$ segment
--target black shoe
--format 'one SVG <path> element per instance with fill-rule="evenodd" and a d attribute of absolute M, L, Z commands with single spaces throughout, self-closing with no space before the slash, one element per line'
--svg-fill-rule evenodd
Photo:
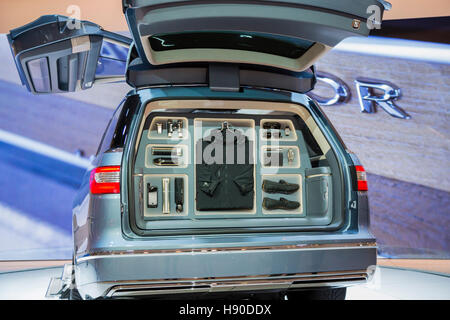
<path fill-rule="evenodd" d="M 262 204 L 265 209 L 268 210 L 282 209 L 283 210 L 293 210 L 299 208 L 300 204 L 299 202 L 295 201 L 290 201 L 284 198 L 281 198 L 278 200 L 273 199 L 265 197 Z"/>
<path fill-rule="evenodd" d="M 279 180 L 279 182 L 272 181 L 268 180 L 263 180 L 262 188 L 264 192 L 269 193 L 291 194 L 295 192 L 299 189 L 299 185 L 297 184 L 289 183 L 283 180 Z"/>

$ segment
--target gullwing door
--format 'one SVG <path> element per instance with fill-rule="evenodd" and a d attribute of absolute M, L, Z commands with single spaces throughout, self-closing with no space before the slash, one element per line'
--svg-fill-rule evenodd
<path fill-rule="evenodd" d="M 8 36 L 11 49 L 22 83 L 31 92 L 36 94 L 69 92 L 88 89 L 98 82 L 112 82 L 124 79 L 128 52 L 131 42 L 130 38 L 114 33 L 106 31 L 96 24 L 86 21 L 80 21 L 57 15 L 46 15 L 24 26 L 11 30 Z"/>

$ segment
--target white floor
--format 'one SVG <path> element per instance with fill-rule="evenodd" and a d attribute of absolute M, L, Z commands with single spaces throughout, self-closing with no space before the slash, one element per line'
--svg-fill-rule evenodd
<path fill-rule="evenodd" d="M 347 289 L 347 300 L 437 300 L 450 300 L 450 276 L 393 268 L 381 267 L 377 267 L 375 275 L 372 281 L 368 284 L 351 287 Z"/>
<path fill-rule="evenodd" d="M 378 267 L 373 281 L 365 285 L 361 285 L 348 288 L 347 295 L 347 300 L 403 300 L 450 299 L 450 277 L 441 275 L 412 271 L 382 267 Z M 18 299 L 21 300 L 36 300 L 45 299 L 45 294 L 49 284 L 50 278 L 60 276 L 62 272 L 62 267 L 56 267 L 52 268 L 18 272 L 0 273 L 0 300 Z"/>
<path fill-rule="evenodd" d="M 54 277 L 60 277 L 62 273 L 63 268 L 59 267 L 54 268 L 40 269 L 31 271 L 21 272 L 16 272 L 0 273 L 0 300 L 41 300 L 45 299 L 45 295 L 50 282 L 50 279 Z"/>

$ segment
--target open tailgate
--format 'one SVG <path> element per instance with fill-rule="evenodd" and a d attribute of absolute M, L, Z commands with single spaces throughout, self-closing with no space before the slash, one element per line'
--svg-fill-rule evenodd
<path fill-rule="evenodd" d="M 328 0 L 236 1 L 124 0 L 124 11 L 140 57 L 153 65 L 160 65 L 184 62 L 220 62 L 257 64 L 295 71 L 307 70 L 318 58 L 345 38 L 352 36 L 367 36 L 371 28 L 381 21 L 383 11 L 391 5 L 383 0 L 346 0 L 334 1 Z"/>

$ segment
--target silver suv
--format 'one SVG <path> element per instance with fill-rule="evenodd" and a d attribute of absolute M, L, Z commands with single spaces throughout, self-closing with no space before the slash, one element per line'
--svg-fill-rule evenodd
<path fill-rule="evenodd" d="M 73 206 L 73 279 L 72 296 L 85 299 L 144 296 L 163 298 L 172 297 L 263 297 L 297 299 L 309 298 L 344 299 L 346 286 L 368 281 L 376 264 L 376 241 L 368 230 L 369 220 L 366 175 L 358 158 L 348 150 L 319 106 L 306 93 L 313 88 L 316 80 L 313 62 L 347 36 L 368 36 L 372 17 L 368 8 L 381 14 L 388 4 L 384 1 L 370 0 L 312 1 L 306 0 L 262 1 L 170 1 L 124 0 L 123 7 L 132 38 L 105 31 L 98 25 L 61 16 L 44 16 L 25 26 L 12 30 L 8 36 L 19 73 L 28 90 L 36 94 L 68 92 L 88 89 L 101 83 L 126 81 L 132 88 L 115 112 L 106 130 L 92 166 L 86 173 Z"/>

